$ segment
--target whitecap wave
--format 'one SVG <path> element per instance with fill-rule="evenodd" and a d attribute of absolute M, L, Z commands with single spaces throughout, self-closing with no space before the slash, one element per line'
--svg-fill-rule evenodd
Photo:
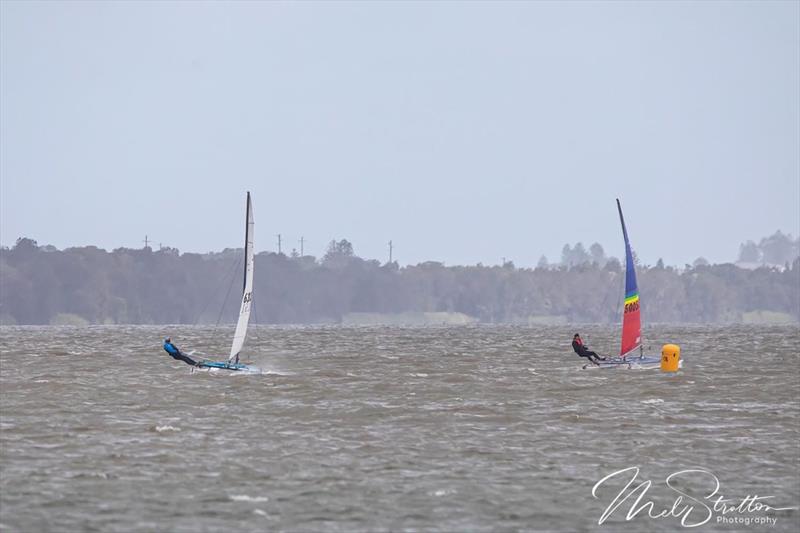
<path fill-rule="evenodd" d="M 229 498 L 233 501 L 257 502 L 265 502 L 269 500 L 269 498 L 264 496 L 255 496 L 255 497 L 247 495 L 230 495 Z"/>

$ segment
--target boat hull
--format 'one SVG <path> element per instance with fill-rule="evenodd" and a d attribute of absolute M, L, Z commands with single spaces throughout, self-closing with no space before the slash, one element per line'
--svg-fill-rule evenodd
<path fill-rule="evenodd" d="M 661 365 L 661 358 L 656 356 L 642 356 L 640 357 L 616 358 L 606 361 L 600 361 L 597 365 L 591 364 L 586 364 L 581 368 L 586 369 L 660 369 Z M 679 368 L 682 368 L 682 361 L 679 361 Z"/>
<path fill-rule="evenodd" d="M 202 361 L 197 368 L 217 369 L 242 372 L 260 372 L 259 368 L 240 363 L 231 363 L 227 361 Z"/>

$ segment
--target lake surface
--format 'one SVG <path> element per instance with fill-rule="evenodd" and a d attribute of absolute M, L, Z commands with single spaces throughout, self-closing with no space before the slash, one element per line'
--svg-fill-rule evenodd
<path fill-rule="evenodd" d="M 638 481 L 653 480 L 642 502 L 654 501 L 653 514 L 672 507 L 678 494 L 666 486 L 665 477 L 692 468 L 706 471 L 674 476 L 673 485 L 688 495 L 678 507 L 694 505 L 686 524 L 706 520 L 714 476 L 732 507 L 750 495 L 774 497 L 763 501 L 775 507 L 800 507 L 800 333 L 797 327 L 720 327 L 654 326 L 644 332 L 656 354 L 664 342 L 680 344 L 685 366 L 677 375 L 651 370 L 584 370 L 568 344 L 577 329 L 591 348 L 607 354 L 618 346 L 618 328 L 605 326 L 541 327 L 482 326 L 409 328 L 363 327 L 252 327 L 243 358 L 273 373 L 258 375 L 196 372 L 162 352 L 161 339 L 168 333 L 184 351 L 227 353 L 233 328 L 108 326 L 104 327 L 0 327 L 0 531 L 345 531 L 682 531 L 681 517 L 649 518 L 646 511 L 626 522 L 633 498 L 627 500 L 600 526 L 597 522 L 630 477 L 613 476 L 592 496 L 592 487 L 605 476 L 629 467 L 640 466 Z M 697 531 L 800 531 L 799 510 L 726 513 L 741 523 L 721 523 L 717 511 Z M 769 516 L 775 524 L 744 523 Z"/>

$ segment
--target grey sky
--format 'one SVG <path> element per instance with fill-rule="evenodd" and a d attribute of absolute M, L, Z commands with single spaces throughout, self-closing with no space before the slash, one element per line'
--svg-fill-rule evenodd
<path fill-rule="evenodd" d="M 800 3 L 792 2 L 344 3 L 103 3 L 24 3 L 0 2 L 0 243 L 10 246 L 19 235 L 60 247 L 94 244 L 107 249 L 141 246 L 146 233 L 158 243 L 199 252 L 242 246 L 244 192 L 253 192 L 257 251 L 276 249 L 276 233 L 283 234 L 287 251 L 304 235 L 308 252 L 320 256 L 330 238 L 348 238 L 362 257 L 386 259 L 389 238 L 401 264 L 437 259 L 450 264 L 498 263 L 502 256 L 532 267 L 542 253 L 555 262 L 565 242 L 601 243 L 609 255 L 624 255 L 614 198 L 620 196 L 634 248 L 646 263 L 686 264 L 702 254 L 713 262 L 735 259 L 740 241 L 765 237 L 778 229 L 797 235 L 800 229 Z"/>

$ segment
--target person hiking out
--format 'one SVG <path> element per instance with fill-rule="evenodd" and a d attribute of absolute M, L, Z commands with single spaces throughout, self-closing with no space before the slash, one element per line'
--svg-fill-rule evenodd
<path fill-rule="evenodd" d="M 197 366 L 200 364 L 188 356 L 180 352 L 176 345 L 172 343 L 171 338 L 167 336 L 164 340 L 163 348 L 172 358 L 183 361 L 192 366 Z"/>
<path fill-rule="evenodd" d="M 586 345 L 583 342 L 578 332 L 573 336 L 572 346 L 574 351 L 581 357 L 586 357 L 591 362 L 598 365 L 597 361 L 605 361 L 607 357 L 599 356 L 595 351 L 590 351 Z"/>

